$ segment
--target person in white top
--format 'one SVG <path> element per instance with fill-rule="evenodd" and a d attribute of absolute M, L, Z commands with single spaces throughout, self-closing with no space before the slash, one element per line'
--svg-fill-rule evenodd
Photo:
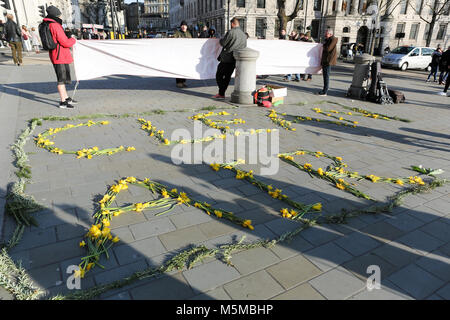
<path fill-rule="evenodd" d="M 30 52 L 32 49 L 31 45 L 30 34 L 28 31 L 26 26 L 24 24 L 22 27 L 22 37 L 24 45 L 24 49 L 28 52 Z"/>
<path fill-rule="evenodd" d="M 32 27 L 31 32 L 31 39 L 32 45 L 36 53 L 38 54 L 40 53 L 40 49 L 41 43 L 39 34 L 36 29 L 37 28 Z"/>

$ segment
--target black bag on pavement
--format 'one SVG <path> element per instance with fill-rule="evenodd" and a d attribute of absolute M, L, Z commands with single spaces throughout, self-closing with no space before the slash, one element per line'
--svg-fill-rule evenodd
<path fill-rule="evenodd" d="M 57 43 L 54 42 L 51 32 L 49 28 L 49 24 L 53 22 L 43 21 L 39 26 L 39 33 L 44 50 L 53 50 L 57 48 Z"/>
<path fill-rule="evenodd" d="M 405 102 L 405 98 L 404 94 L 400 91 L 396 90 L 393 90 L 389 89 L 388 91 L 390 96 L 393 100 L 394 103 L 401 103 Z"/>

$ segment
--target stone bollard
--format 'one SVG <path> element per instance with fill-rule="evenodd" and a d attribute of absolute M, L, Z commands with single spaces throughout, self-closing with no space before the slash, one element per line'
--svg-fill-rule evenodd
<path fill-rule="evenodd" d="M 233 52 L 234 58 L 236 59 L 235 80 L 234 90 L 231 95 L 231 102 L 242 104 L 253 104 L 253 98 L 252 94 L 256 89 L 256 61 L 259 56 L 259 52 L 255 50 L 248 48 L 244 48 Z"/>
<path fill-rule="evenodd" d="M 375 57 L 368 54 L 361 54 L 363 55 L 358 55 L 354 57 L 355 66 L 353 76 L 352 83 L 347 93 L 347 97 L 352 97 L 358 99 L 363 99 L 367 96 L 368 92 L 369 79 L 370 73 L 370 65 L 375 61 Z"/>

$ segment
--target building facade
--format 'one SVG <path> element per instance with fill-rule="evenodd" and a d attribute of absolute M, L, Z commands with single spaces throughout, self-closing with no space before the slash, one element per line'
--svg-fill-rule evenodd
<path fill-rule="evenodd" d="M 111 29 L 112 25 L 110 0 L 20 0 L 3 0 L 7 7 L 6 12 L 11 13 L 20 24 L 29 27 L 36 27 L 41 23 L 43 18 L 41 13 L 42 5 L 46 16 L 45 9 L 51 5 L 58 7 L 62 13 L 61 18 L 63 22 L 63 26 L 71 29 L 82 28 L 83 24 L 94 24 L 101 25 L 107 30 Z M 116 11 L 115 20 L 116 30 L 120 30 L 124 31 L 125 27 L 125 16 L 123 11 Z"/>
<path fill-rule="evenodd" d="M 126 22 L 128 31 L 139 31 L 141 22 L 140 18 L 141 16 L 144 12 L 144 3 L 140 3 L 132 2 L 134 3 L 127 4 L 125 8 Z"/>
<path fill-rule="evenodd" d="M 169 8 L 170 4 L 169 0 L 144 0 L 144 12 L 141 18 L 141 28 L 154 31 L 166 30 L 170 29 L 169 18 Z"/>
<path fill-rule="evenodd" d="M 288 23 L 286 30 L 288 34 L 294 30 L 298 32 L 310 32 L 315 41 L 320 41 L 326 28 L 331 28 L 339 40 L 338 46 L 347 43 L 363 43 L 365 51 L 379 53 L 388 45 L 391 49 L 399 45 L 415 45 L 424 46 L 426 42 L 426 35 L 429 31 L 429 26 L 421 17 L 431 21 L 431 1 L 446 1 L 444 0 L 377 0 L 323 0 L 303 0 L 296 18 Z M 242 29 L 252 38 L 274 39 L 278 37 L 279 31 L 277 0 L 170 0 L 170 27 L 177 28 L 183 19 L 191 26 L 200 26 L 205 24 L 209 27 L 214 27 L 219 35 L 223 35 L 229 28 L 229 20 L 233 17 L 240 19 Z M 450 45 L 448 26 L 450 22 L 449 10 L 444 10 L 432 31 L 431 47 L 435 47 L 439 44 L 444 47 Z M 293 10 L 297 0 L 286 0 L 286 12 L 288 16 Z M 404 33 L 403 39 L 396 36 L 400 33 Z"/>

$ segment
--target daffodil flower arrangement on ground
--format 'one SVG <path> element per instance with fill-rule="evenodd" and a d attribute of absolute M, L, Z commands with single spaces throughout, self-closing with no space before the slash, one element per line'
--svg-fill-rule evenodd
<path fill-rule="evenodd" d="M 228 220 L 251 230 L 253 230 L 252 221 L 238 217 L 231 212 L 220 209 L 214 208 L 208 203 L 192 199 L 184 192 L 180 192 L 176 189 L 172 189 L 148 178 L 141 180 L 134 177 L 128 177 L 120 180 L 109 188 L 107 192 L 99 202 L 99 208 L 93 215 L 95 222 L 90 228 L 84 239 L 79 244 L 80 247 L 86 247 L 88 251 L 88 255 L 82 258 L 79 271 L 78 276 L 84 277 L 85 273 L 97 265 L 103 268 L 99 263 L 100 257 L 104 254 L 109 259 L 108 250 L 121 239 L 112 236 L 110 226 L 112 218 L 128 212 L 133 212 L 140 213 L 146 210 L 157 210 L 166 209 L 156 215 L 160 215 L 170 211 L 174 206 L 183 204 L 188 206 L 192 205 L 210 215 Z M 128 189 L 130 185 L 146 188 L 154 194 L 159 194 L 161 198 L 145 202 L 136 203 L 123 207 L 112 207 L 111 205 L 121 191 Z"/>
<path fill-rule="evenodd" d="M 343 126 L 355 127 L 359 123 L 356 121 L 351 121 L 352 125 L 345 123 L 347 122 L 334 121 L 323 119 L 306 116 L 290 115 L 283 113 L 277 113 L 273 108 L 269 114 L 267 115 L 271 120 L 274 123 L 289 131 L 296 131 L 296 128 L 292 128 L 292 123 L 299 123 L 307 121 L 312 121 Z M 293 119 L 289 121 L 286 118 Z"/>
<path fill-rule="evenodd" d="M 215 163 L 210 164 L 210 166 L 214 171 L 218 171 L 221 169 L 226 169 L 231 171 L 236 174 L 235 178 L 239 180 L 246 180 L 251 183 L 251 184 L 268 193 L 272 198 L 280 200 L 301 211 L 299 217 L 300 219 L 304 214 L 308 212 L 321 211 L 322 207 L 321 203 L 318 203 L 307 205 L 294 201 L 287 196 L 288 195 L 283 194 L 281 189 L 275 188 L 271 185 L 268 185 L 256 179 L 253 174 L 253 170 L 247 171 L 237 168 L 237 165 L 244 163 L 244 160 L 240 160 L 230 163 L 219 164 Z"/>
<path fill-rule="evenodd" d="M 341 116 L 337 116 L 334 114 L 341 114 L 352 115 L 352 113 L 350 112 L 344 113 L 346 112 L 342 112 L 335 110 L 326 110 L 324 111 L 317 107 L 316 108 L 312 108 L 313 111 L 319 114 L 330 117 L 336 119 L 340 121 L 344 121 L 350 123 L 354 126 L 358 124 L 358 122 L 353 120 L 345 119 L 345 118 Z"/>
<path fill-rule="evenodd" d="M 370 200 L 372 199 L 367 195 L 353 187 L 350 183 L 341 178 L 337 178 L 335 175 L 335 171 L 331 171 L 329 165 L 325 170 L 322 168 L 314 169 L 312 165 L 308 163 L 301 164 L 296 162 L 294 158 L 295 155 L 312 155 L 318 158 L 325 157 L 329 159 L 333 160 L 334 164 L 333 168 L 338 168 L 344 170 L 343 168 L 348 166 L 342 162 L 342 158 L 328 155 L 320 151 L 297 150 L 297 151 L 288 153 L 278 154 L 278 157 L 283 161 L 297 168 L 302 171 L 306 172 L 312 177 L 316 177 L 330 182 L 337 188 L 341 190 L 346 191 L 358 197 L 364 198 Z"/>
<path fill-rule="evenodd" d="M 65 150 L 54 146 L 55 142 L 50 140 L 50 137 L 60 132 L 67 131 L 67 130 L 81 127 L 85 126 L 90 127 L 94 125 L 108 125 L 110 121 L 101 121 L 95 122 L 90 119 L 87 123 L 80 123 L 76 125 L 71 124 L 67 124 L 63 127 L 55 128 L 50 128 L 37 136 L 34 140 L 35 140 L 37 146 L 59 155 L 68 154 L 74 154 L 78 158 L 84 158 L 91 159 L 95 156 L 106 155 L 111 155 L 120 152 L 125 151 L 130 152 L 136 150 L 134 147 L 126 147 L 122 146 L 114 148 L 100 149 L 96 146 L 89 148 L 85 148 L 75 151 Z"/>
<path fill-rule="evenodd" d="M 215 116 L 227 116 L 232 115 L 225 111 L 215 113 L 211 111 L 207 113 L 200 113 L 188 118 L 191 119 L 200 121 L 209 127 L 220 130 L 223 134 L 227 133 L 234 136 L 245 135 L 252 135 L 261 133 L 266 132 L 270 133 L 271 131 L 277 129 L 260 129 L 240 130 L 236 130 L 229 127 L 228 124 L 244 124 L 247 122 L 241 118 L 236 118 L 232 120 L 213 120 L 208 117 Z M 223 135 L 218 138 L 222 138 Z"/>
<path fill-rule="evenodd" d="M 290 121 L 285 120 L 282 116 L 286 116 L 286 113 L 277 113 L 275 109 L 272 109 L 268 115 L 267 115 L 271 120 L 274 123 L 278 125 L 287 130 L 294 131 L 297 129 L 292 127 L 292 122 Z"/>

